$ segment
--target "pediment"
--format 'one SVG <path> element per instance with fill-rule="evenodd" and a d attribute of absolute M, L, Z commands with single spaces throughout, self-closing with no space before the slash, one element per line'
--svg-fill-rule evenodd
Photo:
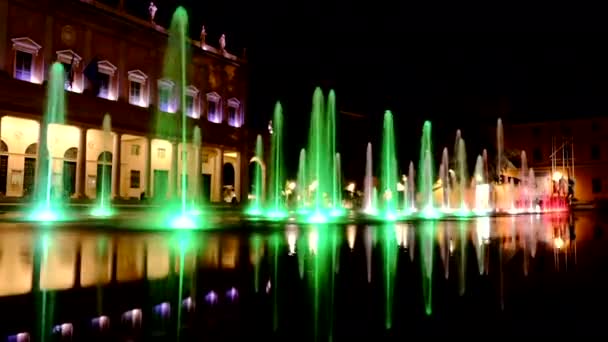
<path fill-rule="evenodd" d="M 28 37 L 19 37 L 21 38 L 16 38 L 12 39 L 13 47 L 14 49 L 35 55 L 37 55 L 41 48 L 41 46 L 34 41 Z"/>
<path fill-rule="evenodd" d="M 100 72 L 110 75 L 114 75 L 117 69 L 117 67 L 115 66 L 107 60 L 103 60 L 98 62 L 98 68 Z"/>

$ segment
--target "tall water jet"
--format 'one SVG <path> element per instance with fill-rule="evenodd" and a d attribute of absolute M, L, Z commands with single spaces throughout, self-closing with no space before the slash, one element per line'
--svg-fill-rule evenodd
<path fill-rule="evenodd" d="M 459 210 L 461 214 L 466 214 L 469 210 L 466 199 L 467 184 L 469 179 L 466 152 L 466 147 L 464 139 L 461 136 L 460 130 L 458 130 L 457 135 L 455 151 L 456 156 L 455 161 L 455 166 L 456 170 L 459 189 Z"/>
<path fill-rule="evenodd" d="M 443 192 L 443 209 L 450 209 L 450 198 L 451 194 L 450 187 L 450 180 L 448 148 L 444 148 L 442 155 L 442 160 L 441 164 L 443 167 L 441 174 L 440 172 Z"/>
<path fill-rule="evenodd" d="M 485 165 L 483 156 L 479 155 L 476 161 L 473 180 L 472 181 L 472 189 L 473 189 L 475 198 L 474 209 L 476 213 L 486 213 L 489 209 L 489 185 L 485 177 Z"/>
<path fill-rule="evenodd" d="M 306 149 L 302 148 L 299 155 L 298 171 L 297 178 L 297 185 L 298 199 L 297 203 L 298 211 L 301 212 L 306 210 L 306 208 L 308 197 L 308 189 L 309 185 L 307 177 L 306 158 Z"/>
<path fill-rule="evenodd" d="M 253 195 L 254 197 L 250 204 L 249 208 L 248 213 L 252 215 L 257 215 L 261 214 L 262 210 L 262 186 L 263 188 L 262 179 L 263 178 L 262 171 L 261 163 L 263 160 L 263 142 L 262 137 L 259 133 L 256 138 L 255 153 L 255 157 L 253 175 Z"/>
<path fill-rule="evenodd" d="M 503 165 L 502 163 L 504 151 L 504 138 L 503 125 L 500 117 L 497 121 L 496 140 L 497 138 L 496 144 L 497 148 L 496 165 L 496 177 L 499 183 L 502 182 L 501 178 Z"/>
<path fill-rule="evenodd" d="M 270 182 L 270 199 L 268 213 L 271 217 L 283 217 L 287 214 L 282 195 L 283 189 L 285 183 L 283 153 L 283 116 L 281 103 L 277 102 L 275 106 L 273 118 L 273 128 L 271 140 L 271 159 Z"/>
<path fill-rule="evenodd" d="M 522 150 L 521 155 L 521 166 L 519 178 L 520 179 L 519 188 L 519 201 L 521 202 L 518 207 L 521 209 L 529 209 L 528 198 L 528 175 L 529 177 L 528 169 L 526 152 Z"/>
<path fill-rule="evenodd" d="M 381 167 L 381 193 L 385 218 L 390 219 L 394 219 L 396 214 L 397 190 L 397 165 L 395 149 L 395 140 L 393 122 L 393 116 L 390 111 L 386 111 L 384 115 L 382 152 L 380 169 Z"/>
<path fill-rule="evenodd" d="M 433 201 L 433 186 L 434 182 L 433 167 L 432 152 L 431 129 L 431 121 L 425 121 L 421 140 L 419 175 L 419 179 L 418 183 L 419 187 L 419 191 L 421 198 L 421 205 L 426 216 L 435 216 L 435 211 Z"/>
<path fill-rule="evenodd" d="M 188 190 L 188 160 L 187 155 L 188 137 L 186 99 L 186 87 L 188 83 L 188 67 L 191 60 L 190 55 L 188 36 L 188 15 L 185 9 L 180 6 L 174 11 L 169 29 L 168 43 L 164 58 L 163 78 L 166 84 L 160 88 L 161 103 L 157 115 L 156 134 L 172 140 L 177 139 L 181 144 L 181 158 L 175 158 L 178 153 L 173 152 L 171 178 L 179 181 L 180 186 L 174 186 L 172 191 L 182 188 L 178 200 L 177 206 L 171 214 L 171 220 L 170 225 L 175 228 L 195 228 L 196 224 L 193 218 L 189 215 L 187 202 Z M 177 175 L 178 170 L 177 163 L 181 159 L 181 174 Z M 175 96 L 178 101 L 171 101 Z M 175 144 L 172 148 L 180 148 Z"/>
<path fill-rule="evenodd" d="M 313 221 L 322 221 L 324 216 L 323 212 L 324 204 L 323 196 L 327 188 L 327 155 L 328 155 L 326 138 L 327 138 L 326 130 L 327 126 L 325 119 L 323 104 L 323 95 L 320 88 L 316 88 L 313 95 L 310 130 L 309 134 L 308 161 L 308 167 L 309 169 L 308 176 L 311 183 L 311 189 L 314 193 L 312 199 L 312 206 L 314 211 L 313 216 Z"/>
<path fill-rule="evenodd" d="M 102 144 L 104 153 L 102 153 L 102 160 L 98 161 L 103 165 L 98 169 L 102 173 L 97 175 L 97 180 L 100 184 L 99 190 L 97 194 L 97 201 L 96 206 L 93 210 L 92 215 L 97 216 L 111 216 L 111 166 L 112 160 L 110 152 L 113 146 L 113 139 L 111 131 L 111 119 L 110 115 L 106 113 L 103 118 L 102 127 Z"/>
<path fill-rule="evenodd" d="M 416 203 L 416 199 L 415 174 L 415 170 L 413 161 L 410 161 L 410 162 L 408 170 L 408 188 L 407 186 L 408 194 L 408 204 L 410 212 L 413 212 L 417 210 Z"/>
<path fill-rule="evenodd" d="M 335 216 L 342 214 L 342 177 L 341 162 L 341 158 L 340 153 L 336 153 L 334 159 L 334 172 L 332 173 L 334 178 L 334 187 L 333 192 L 334 190 L 333 199 L 333 206 L 332 215 Z"/>
<path fill-rule="evenodd" d="M 535 211 L 537 210 L 536 199 L 537 194 L 536 183 L 535 173 L 533 168 L 529 168 L 529 174 L 527 178 L 528 186 L 528 202 L 529 210 L 531 211 Z"/>
<path fill-rule="evenodd" d="M 366 155 L 366 165 L 364 183 L 364 202 L 363 206 L 364 212 L 369 214 L 374 213 L 376 208 L 372 207 L 372 197 L 373 179 L 372 166 L 373 162 L 372 157 L 372 145 L 368 142 L 367 146 Z"/>
<path fill-rule="evenodd" d="M 330 90 L 327 101 L 326 114 L 327 127 L 326 134 L 329 162 L 328 166 L 330 182 L 330 197 L 332 212 L 335 215 L 341 210 L 341 185 L 338 167 L 339 163 L 339 158 L 336 157 L 336 106 L 335 91 Z"/>
<path fill-rule="evenodd" d="M 53 168 L 53 159 L 50 153 L 48 132 L 52 124 L 65 124 L 66 107 L 65 94 L 65 71 L 63 65 L 56 61 L 51 67 L 47 87 L 46 107 L 42 122 L 39 139 L 38 156 L 37 160 L 38 164 L 36 177 L 35 192 L 35 207 L 31 218 L 35 220 L 46 221 L 52 221 L 62 218 L 62 196 L 54 196 L 52 180 Z"/>

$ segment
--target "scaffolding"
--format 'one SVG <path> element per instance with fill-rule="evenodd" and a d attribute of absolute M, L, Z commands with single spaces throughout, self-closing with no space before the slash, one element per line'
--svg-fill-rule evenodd
<path fill-rule="evenodd" d="M 569 187 L 575 180 L 575 170 L 574 147 L 573 136 L 565 136 L 552 136 L 552 152 L 550 156 L 551 162 L 551 179 L 559 184 L 556 190 L 563 196 L 568 196 Z"/>

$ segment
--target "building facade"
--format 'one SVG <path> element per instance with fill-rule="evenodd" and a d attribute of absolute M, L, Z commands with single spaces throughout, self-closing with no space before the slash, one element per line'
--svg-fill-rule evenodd
<path fill-rule="evenodd" d="M 505 150 L 514 158 L 523 151 L 525 151 L 528 166 L 534 169 L 536 176 L 555 180 L 562 177 L 574 180 L 574 196 L 579 202 L 588 203 L 606 199 L 608 195 L 608 136 L 608 118 L 597 117 L 595 118 L 585 118 L 563 121 L 554 121 L 519 124 L 511 124 L 505 123 L 504 130 Z"/>
<path fill-rule="evenodd" d="M 225 50 L 225 36 L 213 47 L 201 36 L 201 41 L 191 41 L 191 59 L 185 105 L 180 107 L 174 80 L 163 79 L 163 62 L 168 35 L 166 30 L 154 22 L 154 15 L 147 21 L 132 16 L 123 11 L 124 0 L 116 8 L 91 0 L 0 0 L 0 195 L 11 198 L 28 196 L 35 184 L 37 151 L 46 101 L 47 84 L 50 67 L 56 60 L 71 70 L 65 93 L 67 111 L 64 125 L 51 124 L 48 129 L 48 144 L 53 164 L 52 169 L 53 187 L 74 198 L 95 198 L 100 190 L 100 174 L 111 174 L 111 191 L 114 198 L 139 198 L 143 196 L 162 199 L 173 196 L 181 191 L 178 176 L 183 170 L 179 158 L 188 158 L 188 175 L 198 171 L 202 174 L 200 188 L 206 199 L 213 202 L 223 201 L 224 188 L 233 188 L 238 200 L 245 199 L 248 187 L 248 164 L 253 155 L 251 142 L 255 139 L 247 128 L 247 62 Z M 202 147 L 196 148 L 190 143 L 182 144 L 178 137 L 159 134 L 158 117 L 176 115 L 186 110 L 188 127 L 200 126 L 202 134 Z M 85 70 L 92 63 L 96 63 L 95 92 Z M 111 133 L 105 135 L 102 124 L 107 113 L 111 119 Z M 199 150 L 201 154 L 198 158 L 189 152 Z"/>

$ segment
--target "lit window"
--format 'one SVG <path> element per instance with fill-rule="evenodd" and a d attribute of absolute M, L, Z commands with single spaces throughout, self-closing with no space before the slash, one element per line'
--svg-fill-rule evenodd
<path fill-rule="evenodd" d="M 216 123 L 222 123 L 222 115 L 221 110 L 219 105 L 220 101 L 220 98 L 218 94 L 214 92 L 207 94 L 207 117 L 209 121 Z"/>
<path fill-rule="evenodd" d="M 136 144 L 132 144 L 134 145 L 131 145 L 131 155 L 135 156 L 139 156 L 140 154 L 140 145 Z"/>
<path fill-rule="evenodd" d="M 62 64 L 66 73 L 65 78 L 65 90 L 76 92 L 82 92 L 82 73 L 77 72 L 77 68 L 81 61 L 81 57 L 72 50 L 62 50 L 56 52 L 57 56 L 57 60 Z"/>
<path fill-rule="evenodd" d="M 158 106 L 160 110 L 164 112 L 173 113 L 174 111 L 172 104 L 172 98 L 173 82 L 166 80 L 159 80 L 158 85 Z"/>
<path fill-rule="evenodd" d="M 130 173 L 130 188 L 135 189 L 140 188 L 140 171 L 138 170 L 131 170 Z"/>
<path fill-rule="evenodd" d="M 138 82 L 134 81 L 130 81 L 129 94 L 129 101 L 130 103 L 135 105 L 139 105 L 141 101 L 142 84 Z"/>
<path fill-rule="evenodd" d="M 99 76 L 99 94 L 98 92 L 99 97 L 106 98 L 104 99 L 109 99 L 110 89 L 110 75 L 103 73 L 99 73 L 98 78 Z"/>
<path fill-rule="evenodd" d="M 113 91 L 112 82 L 114 76 L 117 69 L 115 66 L 105 59 L 104 61 L 98 61 L 98 71 L 99 91 L 98 96 L 109 100 L 114 100 L 116 99 L 115 95 Z"/>
<path fill-rule="evenodd" d="M 165 159 L 166 153 L 166 149 L 164 148 L 158 148 L 157 151 L 157 157 L 160 159 Z"/>
<path fill-rule="evenodd" d="M 17 79 L 30 82 L 38 83 L 42 82 L 36 76 L 34 67 L 35 61 L 34 57 L 37 56 L 41 48 L 42 47 L 28 37 L 18 38 L 12 39 L 13 44 L 13 48 L 15 52 L 14 59 L 14 72 L 13 76 Z"/>
<path fill-rule="evenodd" d="M 138 70 L 133 70 L 128 72 L 129 88 L 129 103 L 136 106 L 147 107 L 147 96 L 144 92 L 146 88 L 145 88 L 147 77 L 142 71 Z"/>
<path fill-rule="evenodd" d="M 233 98 L 232 98 L 228 100 L 228 124 L 231 126 L 236 127 L 240 127 L 242 123 L 241 120 L 239 113 L 240 107 L 240 103 L 237 99 Z"/>
<path fill-rule="evenodd" d="M 199 112 L 198 108 L 197 103 L 198 94 L 199 92 L 197 88 L 193 86 L 188 86 L 186 90 L 186 94 L 185 101 L 186 101 L 185 108 L 187 116 L 191 117 L 192 118 L 199 118 Z"/>
<path fill-rule="evenodd" d="M 33 56 L 31 54 L 20 51 L 16 51 L 15 60 L 15 78 L 25 81 L 31 81 Z"/>

